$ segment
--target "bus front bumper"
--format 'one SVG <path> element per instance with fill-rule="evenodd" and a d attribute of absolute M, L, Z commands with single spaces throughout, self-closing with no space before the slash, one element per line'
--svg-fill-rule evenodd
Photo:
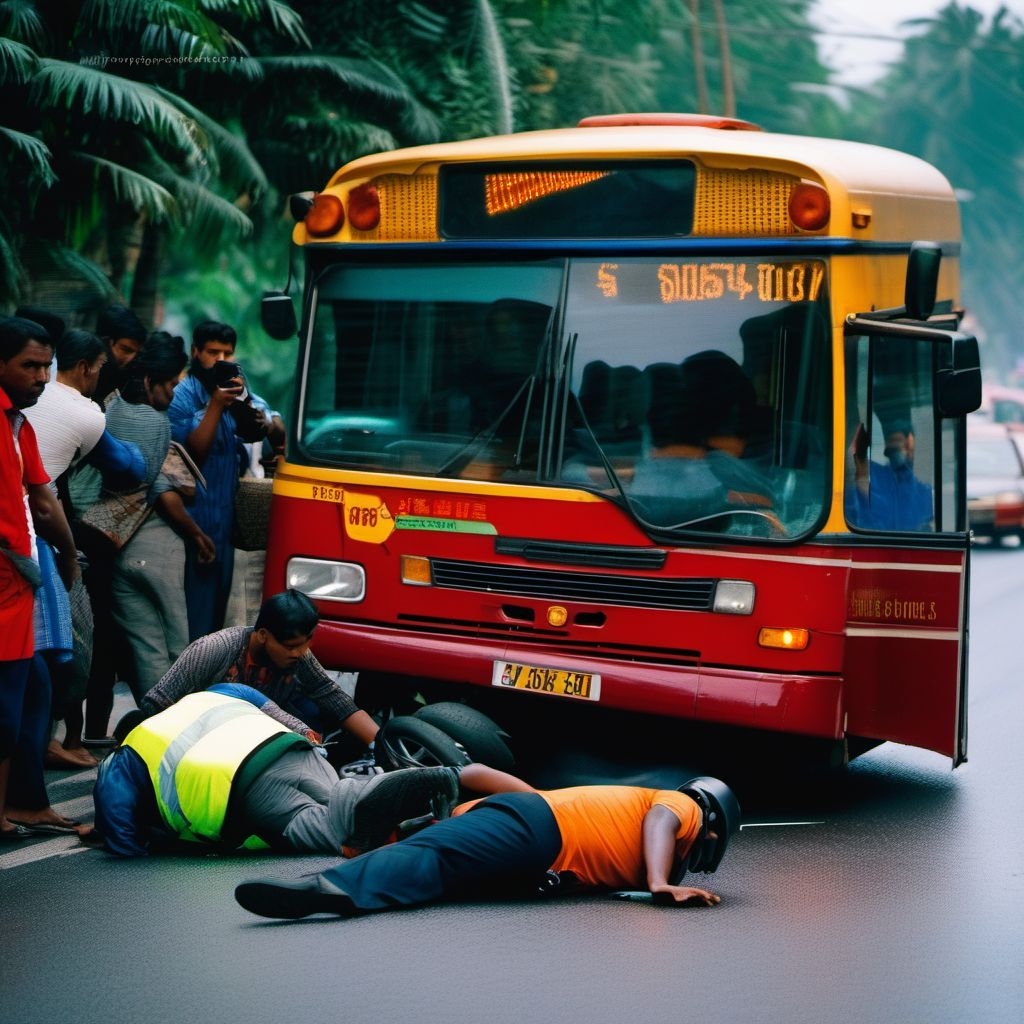
<path fill-rule="evenodd" d="M 555 651 L 509 640 L 456 637 L 372 625 L 322 620 L 313 639 L 316 655 L 327 668 L 383 673 L 491 688 L 496 661 L 599 675 L 601 707 L 764 730 L 838 739 L 844 735 L 843 680 L 839 674 L 797 675 L 700 664 L 662 664 Z M 581 699 L 513 690 L 506 695 L 509 700 L 532 700 L 541 714 L 544 701 Z"/>

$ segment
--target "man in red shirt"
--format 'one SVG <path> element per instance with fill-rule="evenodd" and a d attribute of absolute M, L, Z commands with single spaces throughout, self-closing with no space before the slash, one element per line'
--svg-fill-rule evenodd
<path fill-rule="evenodd" d="M 78 573 L 76 549 L 61 506 L 49 487 L 32 428 L 20 410 L 35 404 L 47 383 L 54 349 L 44 328 L 22 318 L 1 318 L 0 323 L 0 531 L 0 842 L 22 838 L 28 833 L 7 820 L 6 805 L 11 759 L 25 726 L 24 715 L 33 650 L 33 592 L 39 581 L 39 568 L 33 553 L 35 532 L 58 548 L 61 577 L 69 590 Z"/>

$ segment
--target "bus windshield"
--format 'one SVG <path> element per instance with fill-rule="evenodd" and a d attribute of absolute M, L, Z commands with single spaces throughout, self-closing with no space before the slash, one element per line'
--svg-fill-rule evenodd
<path fill-rule="evenodd" d="M 711 534 L 790 539 L 808 534 L 823 518 L 830 486 L 831 381 L 826 266 L 820 259 L 736 260 L 631 255 L 612 258 L 575 258 L 503 263 L 392 263 L 331 266 L 317 280 L 313 322 L 306 356 L 299 442 L 305 455 L 321 464 L 449 478 L 472 478 L 587 488 L 621 504 L 651 534 Z"/>

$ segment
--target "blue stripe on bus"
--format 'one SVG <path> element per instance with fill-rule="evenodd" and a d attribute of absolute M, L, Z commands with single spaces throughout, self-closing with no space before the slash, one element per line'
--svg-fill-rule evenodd
<path fill-rule="evenodd" d="M 435 242 L 391 242 L 387 243 L 353 242 L 306 243 L 304 248 L 345 252 L 389 253 L 492 252 L 516 251 L 555 252 L 564 254 L 601 255 L 628 253 L 674 253 L 750 255 L 797 252 L 801 255 L 815 255 L 909 253 L 912 241 L 884 242 L 862 241 L 846 238 L 800 236 L 795 238 L 636 239 L 540 240 L 450 240 Z M 940 244 L 944 256 L 959 256 L 960 242 L 946 241 Z"/>

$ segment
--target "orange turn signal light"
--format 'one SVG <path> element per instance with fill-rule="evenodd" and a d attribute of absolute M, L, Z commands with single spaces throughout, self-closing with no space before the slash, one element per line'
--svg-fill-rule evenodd
<path fill-rule="evenodd" d="M 314 200 L 304 219 L 306 229 L 311 235 L 320 236 L 330 235 L 336 233 L 344 223 L 344 207 L 341 200 L 338 196 L 328 193 L 319 193 Z"/>
<path fill-rule="evenodd" d="M 554 627 L 559 627 L 564 626 L 568 619 L 568 612 L 566 608 L 562 606 L 549 606 L 546 613 L 547 623 Z"/>
<path fill-rule="evenodd" d="M 402 583 L 411 585 L 426 586 L 432 585 L 432 578 L 430 561 L 427 557 L 404 555 L 401 558 L 401 577 Z"/>
<path fill-rule="evenodd" d="M 763 647 L 787 650 L 802 650 L 807 647 L 810 639 L 809 630 L 801 628 L 770 628 L 766 627 L 759 630 L 758 639 L 758 645 Z"/>
<path fill-rule="evenodd" d="M 830 198 L 825 188 L 812 182 L 801 181 L 794 185 L 791 191 L 788 207 L 789 216 L 794 225 L 803 230 L 812 231 L 821 229 L 828 223 L 830 212 Z"/>

